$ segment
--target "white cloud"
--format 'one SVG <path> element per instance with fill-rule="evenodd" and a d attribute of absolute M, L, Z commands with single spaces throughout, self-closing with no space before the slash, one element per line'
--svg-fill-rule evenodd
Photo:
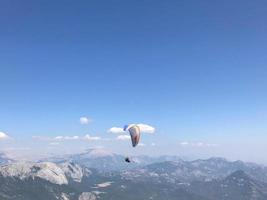
<path fill-rule="evenodd" d="M 66 136 L 62 138 L 64 138 L 64 140 L 77 140 L 81 138 L 78 136 Z"/>
<path fill-rule="evenodd" d="M 99 140 L 102 138 L 94 136 L 91 136 L 88 134 L 84 136 L 84 139 L 90 141 L 94 141 Z"/>
<path fill-rule="evenodd" d="M 156 146 L 156 144 L 155 143 L 151 143 L 151 146 Z"/>
<path fill-rule="evenodd" d="M 139 127 L 142 133 L 154 133 L 155 132 L 155 128 L 149 125 L 145 124 L 137 124 Z"/>
<path fill-rule="evenodd" d="M 4 140 L 10 138 L 6 133 L 2 132 L 0 132 L 0 140 Z"/>
<path fill-rule="evenodd" d="M 137 125 L 140 129 L 142 133 L 153 133 L 155 132 L 155 128 L 149 125 L 145 124 L 137 124 Z M 122 129 L 124 128 L 118 127 L 113 127 L 109 129 L 108 131 L 109 133 L 122 134 L 126 132 Z"/>
<path fill-rule="evenodd" d="M 128 135 L 119 135 L 119 137 L 118 135 L 116 139 L 119 140 L 129 140 L 132 138 Z"/>
<path fill-rule="evenodd" d="M 92 120 L 86 117 L 80 117 L 80 124 L 85 125 L 90 123 L 91 121 L 92 123 Z"/>
<path fill-rule="evenodd" d="M 108 132 L 110 133 L 121 134 L 126 132 L 122 129 L 124 128 L 117 127 L 113 127 L 109 129 Z"/>
<path fill-rule="evenodd" d="M 195 142 L 189 142 L 183 141 L 185 142 L 181 142 L 180 145 L 183 146 L 198 147 L 216 147 L 220 145 L 211 143 Z"/>
<path fill-rule="evenodd" d="M 62 136 L 57 136 L 52 139 L 56 140 L 63 140 L 65 138 Z"/>
<path fill-rule="evenodd" d="M 193 146 L 201 147 L 207 145 L 201 142 L 196 142 L 198 143 L 192 143 L 192 147 Z"/>
<path fill-rule="evenodd" d="M 143 147 L 147 145 L 143 143 L 139 143 L 138 146 L 139 146 Z"/>
<path fill-rule="evenodd" d="M 52 142 L 50 143 L 49 144 L 49 145 L 54 146 L 61 144 L 58 142 Z"/>
<path fill-rule="evenodd" d="M 88 140 L 92 141 L 101 140 L 101 137 L 93 136 L 91 136 L 88 134 L 84 136 L 61 136 L 51 137 L 35 136 L 31 137 L 34 139 L 46 141 L 61 141 L 78 140 L 85 140 L 90 141 Z"/>
<path fill-rule="evenodd" d="M 51 139 L 52 140 L 77 140 L 81 138 L 78 136 L 57 136 Z"/>
<path fill-rule="evenodd" d="M 190 144 L 187 142 L 182 142 L 179 144 L 185 146 L 188 145 Z"/>

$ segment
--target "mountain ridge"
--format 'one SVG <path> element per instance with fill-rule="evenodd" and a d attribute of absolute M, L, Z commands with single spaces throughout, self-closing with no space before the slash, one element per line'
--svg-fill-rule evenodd
<path fill-rule="evenodd" d="M 199 159 L 191 161 L 181 159 L 177 157 L 172 157 L 150 158 L 145 156 L 135 157 L 141 162 L 126 164 L 122 155 L 111 154 L 101 150 L 93 152 L 89 151 L 79 154 L 70 155 L 49 161 L 27 162 L 14 161 L 11 163 L 0 166 L 0 199 L 3 200 L 69 200 L 98 200 L 96 199 L 111 200 L 123 199 L 128 200 L 144 200 L 149 199 L 160 200 L 164 199 L 169 200 L 181 199 L 186 200 L 209 200 L 216 199 L 239 200 L 267 200 L 267 172 L 266 167 L 258 164 L 239 161 L 229 161 L 223 158 L 214 157 L 207 159 Z M 103 163 L 108 163 L 110 168 L 103 167 Z M 120 167 L 115 167 L 119 163 Z M 127 167 L 121 167 L 122 164 Z M 142 161 L 148 159 L 150 161 Z"/>

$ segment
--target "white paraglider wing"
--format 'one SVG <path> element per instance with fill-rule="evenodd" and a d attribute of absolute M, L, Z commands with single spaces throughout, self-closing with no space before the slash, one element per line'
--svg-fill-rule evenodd
<path fill-rule="evenodd" d="M 131 137 L 132 145 L 134 147 L 138 145 L 140 138 L 140 132 L 141 132 L 139 127 L 136 125 L 130 125 L 126 128 L 124 129 L 128 130 Z"/>

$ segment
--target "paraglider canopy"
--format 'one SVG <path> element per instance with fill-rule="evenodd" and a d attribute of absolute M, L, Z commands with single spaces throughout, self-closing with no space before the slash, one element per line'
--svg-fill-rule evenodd
<path fill-rule="evenodd" d="M 141 133 L 139 126 L 134 124 L 129 124 L 131 125 L 127 125 L 124 127 L 124 131 L 128 131 L 131 137 L 132 145 L 134 147 L 136 147 L 138 145 L 140 138 L 140 131 Z"/>

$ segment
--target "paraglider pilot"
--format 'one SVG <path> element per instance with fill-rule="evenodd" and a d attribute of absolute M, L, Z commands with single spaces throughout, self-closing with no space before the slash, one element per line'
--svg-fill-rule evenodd
<path fill-rule="evenodd" d="M 125 161 L 125 162 L 130 163 L 131 162 L 128 156 L 127 158 L 126 156 Z"/>

